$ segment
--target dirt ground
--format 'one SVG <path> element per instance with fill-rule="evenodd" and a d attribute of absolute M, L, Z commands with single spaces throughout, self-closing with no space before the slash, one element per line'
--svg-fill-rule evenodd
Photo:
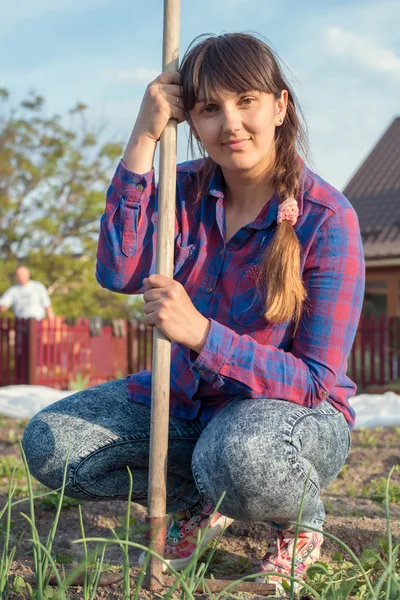
<path fill-rule="evenodd" d="M 385 509 L 382 502 L 385 478 L 393 465 L 400 465 L 400 427 L 369 430 L 354 430 L 352 438 L 352 448 L 346 464 L 338 479 L 322 492 L 327 514 L 325 529 L 341 539 L 358 555 L 380 536 L 386 537 Z M 235 522 L 227 531 L 214 556 L 209 574 L 213 574 L 215 578 L 234 579 L 258 570 L 257 565 L 266 548 L 267 526 L 261 523 L 251 523 Z M 107 523 L 116 528 L 122 526 L 127 504 L 121 500 L 82 504 L 86 537 L 111 537 Z M 18 437 L 22 434 L 25 422 L 0 416 L 0 508 L 4 506 L 6 489 L 15 458 L 20 461 Z M 53 554 L 58 562 L 71 563 L 82 557 L 82 546 L 71 541 L 81 537 L 77 506 L 63 508 L 53 548 Z M 19 512 L 29 512 L 28 502 L 15 507 L 10 542 L 15 542 L 21 535 L 12 567 L 10 581 L 14 581 L 14 575 L 20 575 L 29 583 L 34 584 L 29 526 Z M 393 473 L 391 492 L 391 527 L 394 538 L 400 539 L 400 471 Z M 45 540 L 55 515 L 55 507 L 43 507 L 37 501 L 36 520 L 41 539 Z M 145 511 L 141 506 L 132 503 L 132 515 L 134 519 L 132 541 L 144 542 L 143 536 L 136 531 L 143 526 Z M 99 588 L 98 599 L 121 600 L 123 596 L 122 583 Z M 107 550 L 106 560 L 109 571 L 117 571 L 121 563 L 121 551 L 114 546 Z M 16 497 L 26 497 L 26 480 L 22 473 L 21 463 L 18 462 Z M 326 537 L 321 560 L 328 561 L 339 548 Z M 135 565 L 139 551 L 132 550 L 131 554 L 132 576 L 137 572 Z M 73 600 L 83 598 L 81 588 L 71 588 Z M 150 593 L 142 591 L 141 598 L 150 598 Z M 0 546 L 2 546 L 2 529 L 0 524 Z M 10 598 L 23 598 L 21 594 Z"/>

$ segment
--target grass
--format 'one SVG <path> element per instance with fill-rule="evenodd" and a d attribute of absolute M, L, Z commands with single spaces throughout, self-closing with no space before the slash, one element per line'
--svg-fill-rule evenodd
<path fill-rule="evenodd" d="M 26 460 L 21 447 L 27 498 L 15 500 L 16 490 L 21 483 L 21 466 L 18 460 L 13 467 L 6 461 L 5 469 L 9 477 L 6 505 L 0 511 L 0 533 L 3 543 L 0 559 L 0 598 L 6 600 L 11 597 L 29 600 L 71 600 L 71 584 L 79 574 L 83 574 L 82 595 L 83 600 L 95 600 L 101 575 L 108 569 L 104 561 L 106 549 L 115 544 L 122 549 L 123 600 L 139 600 L 146 566 L 151 555 L 157 556 L 152 549 L 131 540 L 135 532 L 135 523 L 130 514 L 132 487 L 132 476 L 129 470 L 130 490 L 125 514 L 114 529 L 109 524 L 110 536 L 102 538 L 86 537 L 81 505 L 72 500 L 72 510 L 78 510 L 81 537 L 71 543 L 83 548 L 83 559 L 76 564 L 73 557 L 55 556 L 53 547 L 61 511 L 69 499 L 64 498 L 65 470 L 63 487 L 57 492 L 35 493 Z M 391 483 L 394 466 L 387 479 L 379 480 L 375 491 L 386 505 L 387 538 L 377 540 L 374 547 L 366 550 L 358 557 L 342 541 L 325 530 L 325 535 L 336 543 L 339 549 L 330 563 L 316 562 L 308 569 L 306 582 L 301 582 L 303 598 L 319 600 L 346 600 L 350 598 L 362 598 L 366 600 L 400 600 L 399 554 L 400 546 L 392 540 L 389 506 L 399 489 Z M 166 600 L 178 596 L 183 600 L 195 600 L 197 585 L 203 586 L 205 596 L 211 600 L 219 600 L 223 598 L 238 598 L 234 585 L 246 580 L 252 580 L 258 576 L 254 573 L 228 584 L 223 592 L 211 594 L 204 579 L 211 564 L 223 560 L 223 553 L 216 555 L 217 543 L 206 553 L 200 551 L 201 536 L 197 548 L 189 565 L 180 574 L 169 566 L 169 571 L 174 581 L 171 587 L 164 591 Z M 23 503 L 28 505 L 28 510 L 21 513 L 29 525 L 36 583 L 33 587 L 18 574 L 11 580 L 9 575 L 18 542 L 11 544 L 12 520 L 12 509 Z M 41 541 L 36 512 L 38 505 L 45 497 L 56 513 L 46 541 Z M 136 548 L 147 552 L 146 561 L 139 573 L 134 590 L 132 586 L 129 548 Z M 287 592 L 287 597 L 293 600 L 300 596 L 295 592 L 294 561 L 291 574 L 286 576 L 283 585 Z M 66 572 L 65 565 L 74 561 L 73 571 Z M 58 585 L 50 585 L 50 575 L 56 579 Z M 300 525 L 302 505 L 296 527 L 296 533 Z M 207 533 L 203 529 L 202 536 Z"/>
<path fill-rule="evenodd" d="M 359 428 L 359 434 L 358 443 L 361 447 L 366 448 L 370 447 L 375 448 L 379 445 L 379 440 L 377 436 L 378 432 L 377 430 L 372 431 L 368 429 L 364 428 Z"/>
<path fill-rule="evenodd" d="M 10 455 L 0 458 L 0 494 L 4 489 L 8 489 L 10 478 L 12 476 L 15 487 L 14 492 L 14 496 L 29 495 L 29 489 L 26 476 L 26 469 L 22 460 Z M 37 502 L 39 507 L 44 510 L 57 508 L 59 503 L 60 493 L 56 491 L 50 491 L 44 486 L 39 483 L 33 482 L 33 490 L 38 498 Z M 67 497 L 62 497 L 62 508 L 66 508 L 83 503 L 81 501 Z M 0 533 L 3 527 L 0 522 Z"/>
<path fill-rule="evenodd" d="M 387 479 L 383 477 L 378 479 L 373 479 L 370 484 L 364 487 L 362 492 L 364 497 L 369 498 L 374 501 L 383 503 L 388 499 L 389 503 L 395 503 L 400 504 L 400 486 L 392 484 L 387 487 Z"/>
<path fill-rule="evenodd" d="M 90 383 L 90 377 L 89 375 L 85 375 L 81 373 L 77 373 L 76 378 L 73 380 L 69 380 L 68 386 L 71 391 L 81 391 L 88 388 Z"/>

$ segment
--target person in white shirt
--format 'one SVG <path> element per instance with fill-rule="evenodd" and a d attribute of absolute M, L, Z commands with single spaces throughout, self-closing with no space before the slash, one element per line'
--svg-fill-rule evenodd
<path fill-rule="evenodd" d="M 39 320 L 43 319 L 47 315 L 48 319 L 54 320 L 54 313 L 48 293 L 45 287 L 42 283 L 30 279 L 30 270 L 25 266 L 21 265 L 16 270 L 16 276 L 18 283 L 6 290 L 0 298 L 0 311 L 4 312 L 10 307 L 16 318 L 33 318 Z"/>

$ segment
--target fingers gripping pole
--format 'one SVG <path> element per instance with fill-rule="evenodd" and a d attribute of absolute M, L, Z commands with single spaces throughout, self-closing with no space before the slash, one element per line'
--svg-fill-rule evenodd
<path fill-rule="evenodd" d="M 154 327 L 152 373 L 151 420 L 149 469 L 149 491 L 148 502 L 151 545 L 158 554 L 163 555 L 166 535 L 166 490 L 170 380 L 170 360 L 171 342 L 158 328 Z M 159 207 L 157 238 L 156 272 L 171 277 L 173 276 L 173 260 L 176 178 L 176 156 L 177 122 L 171 118 L 161 137 L 160 144 Z M 164 0 L 163 65 L 163 70 L 178 70 L 179 50 L 179 18 L 180 0 Z M 148 565 L 145 586 L 149 591 L 161 587 L 162 563 L 152 557 Z"/>

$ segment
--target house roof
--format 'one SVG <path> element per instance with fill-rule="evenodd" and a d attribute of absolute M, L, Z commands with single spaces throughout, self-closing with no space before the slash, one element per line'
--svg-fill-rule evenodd
<path fill-rule="evenodd" d="M 394 120 L 352 178 L 343 191 L 356 210 L 359 219 L 364 245 L 364 252 L 367 259 L 379 258 L 400 257 L 400 116 Z"/>

